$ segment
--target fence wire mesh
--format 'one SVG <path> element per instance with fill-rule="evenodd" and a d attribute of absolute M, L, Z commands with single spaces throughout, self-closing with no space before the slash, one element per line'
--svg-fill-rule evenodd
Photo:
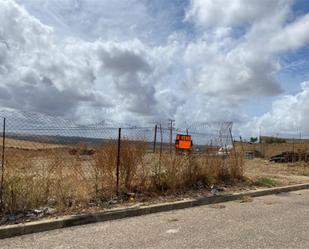
<path fill-rule="evenodd" d="M 18 210 L 28 210 L 47 205 L 59 208 L 78 207 L 103 204 L 112 200 L 117 196 L 130 193 L 147 193 L 157 190 L 161 191 L 183 189 L 202 179 L 209 184 L 225 177 L 229 174 L 235 177 L 241 176 L 241 161 L 234 157 L 217 157 L 215 153 L 222 147 L 232 144 L 231 129 L 233 123 L 198 123 L 187 126 L 176 127 L 158 123 L 152 126 L 144 127 L 129 126 L 125 127 L 110 127 L 102 124 L 80 125 L 68 120 L 43 115 L 35 113 L 2 111 L 0 115 L 1 119 L 0 155 L 1 161 L 1 212 L 12 212 Z M 190 153 L 181 154 L 176 151 L 174 146 L 176 134 L 191 134 L 193 141 L 193 147 Z M 4 119 L 6 123 L 4 128 Z"/>

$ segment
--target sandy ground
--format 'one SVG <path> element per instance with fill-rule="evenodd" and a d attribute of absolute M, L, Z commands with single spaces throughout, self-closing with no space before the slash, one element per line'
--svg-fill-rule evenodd
<path fill-rule="evenodd" d="M 265 177 L 273 179 L 277 181 L 281 185 L 289 185 L 303 183 L 309 183 L 309 163 L 300 162 L 292 163 L 279 163 L 269 162 L 268 160 L 258 159 L 257 158 L 252 160 L 245 160 L 244 170 L 245 176 L 253 180 L 259 177 Z"/>

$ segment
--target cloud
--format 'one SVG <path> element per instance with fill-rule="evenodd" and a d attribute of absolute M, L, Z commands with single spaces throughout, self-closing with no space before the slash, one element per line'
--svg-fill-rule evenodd
<path fill-rule="evenodd" d="M 278 133 L 282 136 L 297 136 L 298 138 L 300 131 L 304 136 L 309 136 L 309 127 L 308 129 L 309 117 L 308 115 L 309 111 L 309 82 L 307 81 L 301 83 L 301 90 L 297 94 L 293 95 L 285 95 L 275 100 L 272 104 L 271 110 L 262 115 L 258 117 L 255 117 L 241 128 L 249 134 L 257 134 L 260 128 L 264 134 L 273 135 Z"/>
<path fill-rule="evenodd" d="M 74 0 L 17 0 L 17 2 L 26 7 L 30 12 L 35 14 L 47 25 L 56 27 L 56 32 L 62 35 L 77 35 L 88 40 L 102 37 L 106 40 L 129 36 L 137 29 L 136 24 L 148 19 L 145 10 L 144 4 L 134 0 L 120 1 L 115 5 L 112 1 L 104 0 L 96 1 L 92 0 L 88 1 Z M 113 18 L 114 13 L 117 13 L 118 17 L 117 19 Z M 130 8 L 130 12 L 126 11 Z"/>
<path fill-rule="evenodd" d="M 131 0 L 120 1 L 100 0 L 15 0 L 16 2 L 25 7 L 31 14 L 35 16 L 45 24 L 54 27 L 56 34 L 60 36 L 75 36 L 87 41 L 94 41 L 98 39 L 106 41 L 125 41 L 133 39 L 137 39 L 155 44 L 159 44 L 166 41 L 167 37 L 177 29 L 179 28 L 179 23 L 184 17 L 180 15 L 185 11 L 180 8 L 183 4 L 184 0 L 175 0 L 171 3 L 165 0 L 161 0 L 151 1 L 147 0 L 143 1 Z M 175 8 L 175 4 L 179 7 Z"/>
<path fill-rule="evenodd" d="M 56 46 L 54 41 L 53 30 L 49 27 L 44 25 L 30 15 L 23 9 L 13 2 L 4 0 L 0 4 L 0 20 L 2 24 L 0 28 L 0 35 L 3 42 L 0 46 L 0 69 L 1 82 L 3 90 L 1 95 L 0 102 L 3 106 L 40 112 L 59 115 L 65 115 L 69 112 L 74 112 L 79 104 L 86 104 L 93 105 L 97 102 L 104 106 L 109 106 L 104 100 L 98 100 L 102 96 L 96 93 L 94 88 L 90 87 L 94 82 L 95 78 L 92 65 L 87 64 L 87 55 L 80 60 L 80 55 L 76 55 L 69 47 Z"/>
<path fill-rule="evenodd" d="M 277 76 L 282 68 L 280 56 L 304 47 L 309 43 L 308 15 L 294 17 L 291 8 L 293 3 L 288 0 L 261 0 L 209 1 L 191 0 L 186 10 L 174 11 L 175 5 L 167 4 L 162 7 L 158 2 L 132 0 L 112 2 L 113 1 L 47 0 L 2 0 L 0 6 L 0 106 L 58 115 L 69 118 L 97 121 L 102 119 L 139 124 L 144 124 L 152 120 L 175 118 L 179 122 L 207 121 L 228 119 L 241 121 L 246 115 L 239 111 L 248 101 L 260 96 L 280 96 L 283 90 Z M 158 4 L 163 11 L 155 11 Z"/>
<path fill-rule="evenodd" d="M 291 0 L 249 0 L 251 1 L 243 0 L 235 0 L 231 1 L 227 0 L 218 0 L 214 1 L 210 0 L 191 0 L 191 4 L 188 10 L 186 15 L 186 19 L 193 20 L 197 24 L 207 28 L 222 27 L 240 26 L 244 26 L 249 25 L 257 21 L 264 20 L 275 15 L 280 11 L 286 11 L 291 3 Z M 274 10 L 276 11 L 274 14 Z"/>
<path fill-rule="evenodd" d="M 192 22 L 199 27 L 201 35 L 197 40 L 188 44 L 184 57 L 188 74 L 189 81 L 194 83 L 193 87 L 211 99 L 216 98 L 218 104 L 224 102 L 237 109 L 253 98 L 260 96 L 277 96 L 284 92 L 277 76 L 281 69 L 280 56 L 290 51 L 294 51 L 308 44 L 309 31 L 306 27 L 308 26 L 308 16 L 305 15 L 294 19 L 291 11 L 292 1 L 267 0 L 263 1 L 257 0 L 248 1 L 242 0 L 231 1 L 223 0 L 216 1 L 206 0 L 192 0 L 186 16 L 187 20 Z"/>
<path fill-rule="evenodd" d="M 152 70 L 157 65 L 150 65 L 152 58 L 146 47 L 140 41 L 136 41 L 132 43 L 124 43 L 118 44 L 116 43 L 107 45 L 99 43 L 97 51 L 103 74 L 105 73 L 111 77 L 116 94 L 120 95 L 122 98 L 118 103 L 123 106 L 123 109 L 137 114 L 147 114 L 151 113 L 151 106 L 155 107 L 156 101 L 154 97 L 155 91 L 151 78 L 154 76 Z"/>
<path fill-rule="evenodd" d="M 3 41 L 0 46 L 1 89 L 0 104 L 6 107 L 51 114 L 74 118 L 79 116 L 80 110 L 87 113 L 95 112 L 99 114 L 110 113 L 109 118 L 124 121 L 128 115 L 141 119 L 156 115 L 161 107 L 160 103 L 156 97 L 155 81 L 159 81 L 171 63 L 166 58 L 164 66 L 160 63 L 163 54 L 168 57 L 174 50 L 168 51 L 170 47 L 149 47 L 137 39 L 122 42 L 97 40 L 93 42 L 86 42 L 77 38 L 64 39 L 60 44 L 56 42 L 57 38 L 52 28 L 43 24 L 12 1 L 7 0 L 0 3 L 3 12 L 1 16 L 4 24 L 0 29 L 1 38 Z M 7 12 L 14 18 L 7 18 Z"/>
<path fill-rule="evenodd" d="M 293 50 L 297 49 L 301 47 L 305 44 L 308 44 L 309 40 L 309 33 L 308 29 L 309 25 L 309 14 L 300 17 L 294 22 L 288 25 L 280 32 L 279 32 L 273 36 L 270 40 L 269 45 L 270 48 L 277 52 L 280 52 L 288 50 Z"/>
<path fill-rule="evenodd" d="M 254 96 L 275 95 L 281 92 L 280 86 L 275 77 L 275 73 L 278 71 L 278 67 L 274 59 L 270 53 L 262 57 L 260 53 L 256 53 L 255 50 L 246 50 L 245 47 L 249 45 L 247 40 L 242 43 L 232 44 L 226 40 L 221 41 L 221 43 L 216 41 L 207 43 L 207 41 L 202 40 L 190 44 L 187 48 L 185 56 L 185 60 L 188 71 L 190 82 L 195 82 L 198 90 L 210 95 L 220 98 L 228 98 L 232 104 L 240 103 L 245 100 Z"/>

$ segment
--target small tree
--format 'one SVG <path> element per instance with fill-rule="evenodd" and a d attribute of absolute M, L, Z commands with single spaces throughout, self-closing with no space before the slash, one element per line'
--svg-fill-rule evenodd
<path fill-rule="evenodd" d="M 251 137 L 250 140 L 250 142 L 255 143 L 259 140 L 258 139 L 257 137 Z"/>

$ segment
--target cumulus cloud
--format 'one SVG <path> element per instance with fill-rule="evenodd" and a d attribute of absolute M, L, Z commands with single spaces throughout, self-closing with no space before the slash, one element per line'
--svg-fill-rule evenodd
<path fill-rule="evenodd" d="M 236 0 L 231 1 L 227 0 L 219 0 L 215 1 L 209 0 L 191 0 L 191 4 L 186 16 L 187 19 L 190 19 L 197 23 L 197 24 L 207 28 L 219 27 L 240 26 L 245 26 L 254 22 L 267 19 L 280 11 L 287 11 L 291 1 L 287 0 Z"/>
<path fill-rule="evenodd" d="M 232 1 L 223 0 L 219 1 L 207 1 L 193 0 L 187 14 L 187 18 L 206 28 L 203 38 L 189 45 L 186 52 L 186 60 L 192 80 L 198 83 L 200 90 L 220 96 L 229 98 L 235 102 L 254 96 L 273 96 L 281 93 L 281 88 L 276 76 L 281 67 L 277 56 L 289 50 L 294 50 L 308 44 L 309 29 L 304 28 L 308 26 L 308 15 L 299 18 L 292 23 L 288 23 L 291 1 L 260 1 L 255 0 L 251 1 L 240 0 Z M 242 31 L 242 35 L 237 34 Z M 188 66 L 197 64 L 192 67 Z"/>
<path fill-rule="evenodd" d="M 245 47 L 249 45 L 246 41 L 241 44 L 230 45 L 228 41 L 220 43 L 218 42 L 210 42 L 207 46 L 207 41 L 202 40 L 189 45 L 186 51 L 185 57 L 185 61 L 188 68 L 188 74 L 191 82 L 196 82 L 198 89 L 206 94 L 210 94 L 219 98 L 228 98 L 232 104 L 241 103 L 240 101 L 245 100 L 253 96 L 270 95 L 277 95 L 281 90 L 274 74 L 278 71 L 278 66 L 269 53 L 261 57 L 261 54 L 255 52 L 255 50 L 246 50 Z"/>
<path fill-rule="evenodd" d="M 131 0 L 114 2 L 110 1 L 50 0 L 1 0 L 0 5 L 0 106 L 58 115 L 69 118 L 93 120 L 111 119 L 117 122 L 145 123 L 151 120 L 174 118 L 179 122 L 200 120 L 207 121 L 228 119 L 241 121 L 246 115 L 238 110 L 248 101 L 259 96 L 280 96 L 283 90 L 277 76 L 282 68 L 280 56 L 305 46 L 309 43 L 308 15 L 294 17 L 291 9 L 292 1 L 286 0 L 240 0 L 230 1 L 191 0 L 184 12 L 185 17 L 163 8 L 160 14 L 154 14 L 155 5 L 150 1 L 139 1 Z M 170 20 L 179 18 L 177 23 Z M 175 27 L 182 25 L 182 29 Z"/>
<path fill-rule="evenodd" d="M 53 30 L 49 27 L 44 25 L 30 15 L 23 9 L 13 2 L 4 0 L 0 4 L 0 20 L 2 24 L 0 28 L 0 35 L 2 42 L 0 50 L 0 64 L 1 82 L 3 90 L 0 101 L 1 105 L 18 109 L 24 109 L 59 115 L 65 115 L 69 112 L 74 112 L 76 107 L 80 104 L 92 104 L 110 105 L 90 86 L 94 84 L 95 77 L 93 72 L 94 68 L 87 61 L 86 50 L 82 59 L 72 51 L 69 47 L 56 46 L 53 34 Z"/>
<path fill-rule="evenodd" d="M 67 35 L 77 35 L 87 40 L 94 39 L 98 37 L 102 37 L 106 39 L 111 39 L 130 36 L 137 31 L 142 31 L 138 24 L 144 20 L 148 20 L 146 10 L 144 4 L 135 0 L 119 1 L 115 5 L 113 1 L 105 0 L 96 1 L 94 0 L 87 1 L 77 0 L 17 0 L 17 2 L 26 7 L 30 11 L 36 15 L 49 26 L 55 26 L 60 34 Z M 113 18 L 116 12 L 118 18 Z"/>
<path fill-rule="evenodd" d="M 62 36 L 78 36 L 84 40 L 91 41 L 98 39 L 124 41 L 137 38 L 143 41 L 147 41 L 153 44 L 159 44 L 166 41 L 166 39 L 174 30 L 179 28 L 175 19 L 185 11 L 180 8 L 184 4 L 184 0 L 176 0 L 172 1 L 160 0 L 153 1 L 147 0 L 143 1 L 131 0 L 120 1 L 100 0 L 16 0 L 16 2 L 25 7 L 29 12 L 37 17 L 44 23 L 55 28 L 55 32 Z"/>
<path fill-rule="evenodd" d="M 0 28 L 1 40 L 0 47 L 1 89 L 0 102 L 2 106 L 70 117 L 79 116 L 79 111 L 98 112 L 97 119 L 101 114 L 109 113 L 109 118 L 124 121 L 129 115 L 142 116 L 141 118 L 146 118 L 156 114 L 161 107 L 156 97 L 155 84 L 170 67 L 169 54 L 173 53 L 173 49 L 156 47 L 152 48 L 147 46 L 137 39 L 120 42 L 101 41 L 89 42 L 74 38 L 64 39 L 62 43 L 58 43 L 52 28 L 43 24 L 11 0 L 1 2 L 1 21 L 4 25 Z M 163 66 L 159 58 L 163 56 L 163 52 L 167 57 Z"/>
<path fill-rule="evenodd" d="M 284 136 L 294 136 L 298 137 L 300 132 L 301 133 L 306 136 L 309 136 L 309 127 L 308 129 L 309 117 L 308 115 L 309 111 L 309 81 L 301 83 L 301 90 L 297 94 L 293 95 L 285 95 L 279 98 L 272 103 L 271 110 L 259 117 L 255 117 L 245 125 L 241 128 L 249 134 L 257 134 L 260 128 L 264 134 L 273 135 L 278 133 Z"/>
<path fill-rule="evenodd" d="M 309 42 L 309 32 L 307 31 L 309 26 L 309 14 L 307 14 L 299 18 L 294 22 L 286 26 L 282 31 L 277 33 L 270 39 L 269 44 L 270 49 L 274 50 L 275 52 L 279 52 L 289 50 L 293 50 L 297 49 L 301 47 Z"/>

